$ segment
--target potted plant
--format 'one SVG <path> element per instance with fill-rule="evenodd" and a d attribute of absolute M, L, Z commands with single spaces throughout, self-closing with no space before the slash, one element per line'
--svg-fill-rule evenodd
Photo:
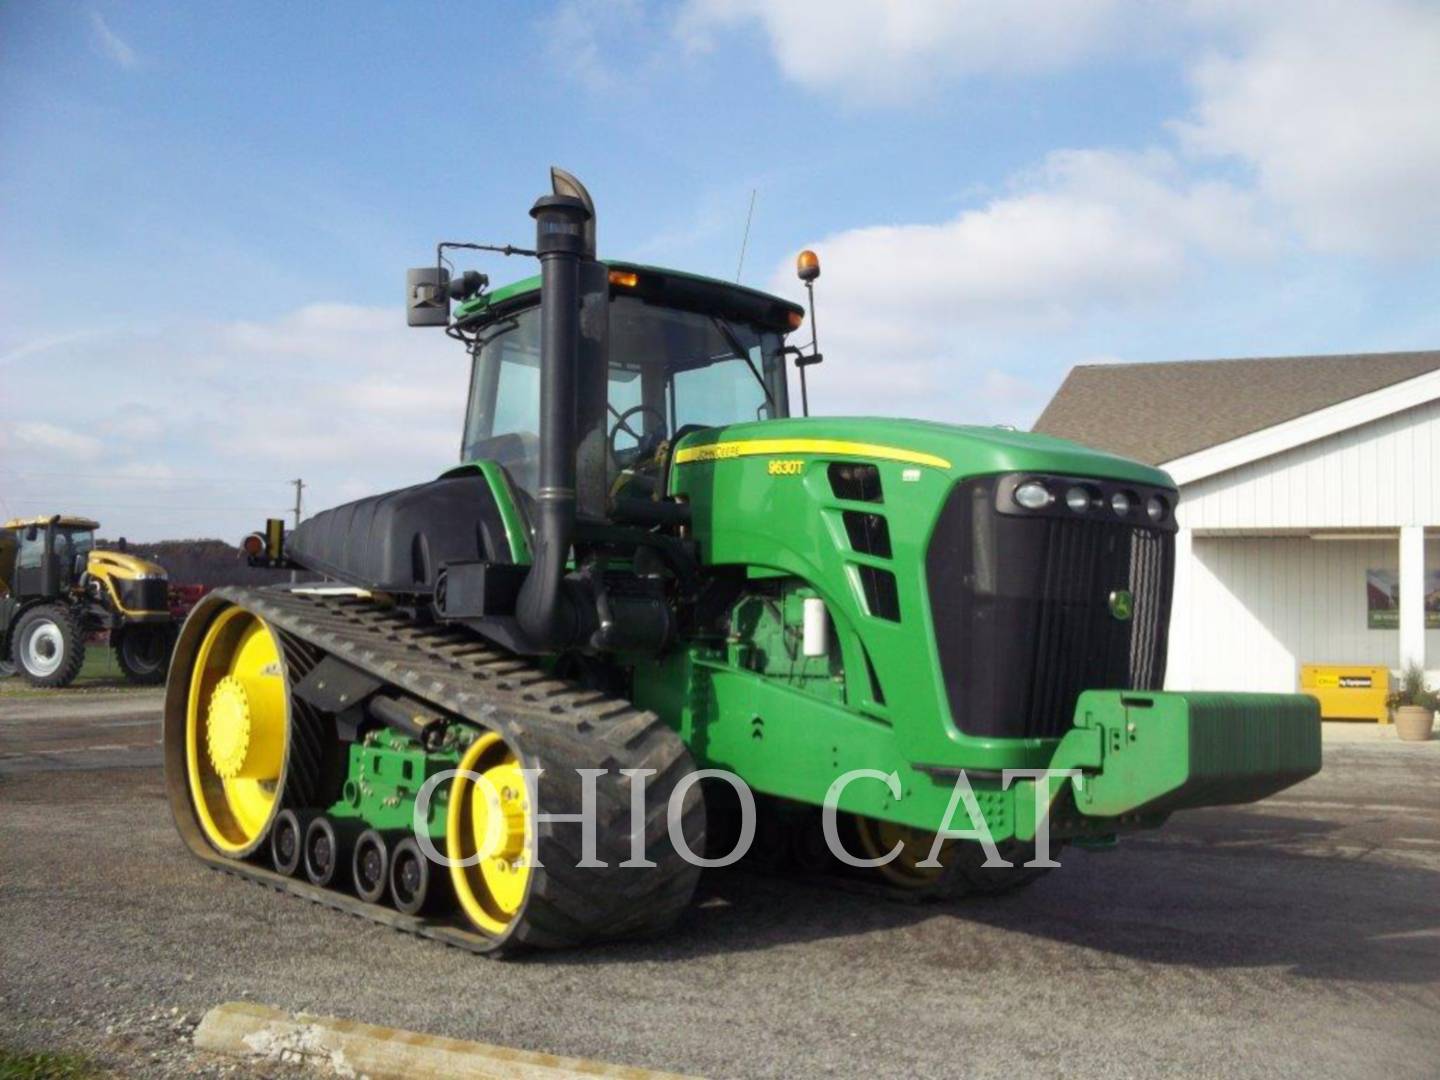
<path fill-rule="evenodd" d="M 1399 686 L 1387 697 L 1387 704 L 1392 710 L 1397 735 L 1401 740 L 1422 741 L 1431 739 L 1435 710 L 1440 707 L 1440 695 L 1428 687 L 1425 680 L 1425 673 L 1417 663 L 1412 662 L 1403 672 Z"/>

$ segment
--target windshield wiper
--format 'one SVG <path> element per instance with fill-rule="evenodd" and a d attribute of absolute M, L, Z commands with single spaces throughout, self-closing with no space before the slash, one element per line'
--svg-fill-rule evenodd
<path fill-rule="evenodd" d="M 774 400 L 770 390 L 759 370 L 738 337 L 730 326 L 718 316 L 711 316 L 711 320 L 726 342 L 739 358 L 745 362 L 761 387 L 772 415 L 774 414 Z"/>

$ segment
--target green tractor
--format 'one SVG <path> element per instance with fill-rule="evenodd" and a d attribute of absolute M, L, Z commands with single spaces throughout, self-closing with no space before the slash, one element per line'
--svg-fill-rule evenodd
<path fill-rule="evenodd" d="M 96 521 L 68 514 L 8 520 L 0 529 L 0 678 L 20 674 L 32 686 L 57 689 L 69 685 L 82 670 L 86 638 L 107 633 L 122 673 L 134 684 L 153 685 L 163 682 L 176 630 L 169 602 L 168 576 L 161 566 L 128 553 L 95 548 Z"/>
<path fill-rule="evenodd" d="M 444 268 L 442 243 L 434 266 L 408 272 L 409 323 L 442 328 L 471 354 L 472 372 L 460 463 L 433 481 L 320 512 L 286 536 L 278 520 L 246 542 L 253 561 L 322 575 L 323 583 L 217 591 L 197 605 L 180 636 L 167 690 L 164 740 L 169 800 L 182 837 L 200 860 L 279 889 L 481 953 L 569 946 L 663 931 L 689 904 L 700 870 L 748 852 L 755 864 L 917 897 L 1002 893 L 1044 874 L 1061 845 L 1103 846 L 1187 808 L 1260 799 L 1319 770 L 1319 714 L 1308 696 L 1163 692 L 1178 495 L 1165 472 L 1060 440 L 1006 430 L 901 420 L 792 416 L 786 364 L 814 365 L 820 353 L 787 344 L 807 311 L 774 295 L 686 273 L 596 259 L 594 204 L 573 176 L 553 170 L 553 192 L 535 203 L 536 250 L 541 274 L 503 288 Z M 808 252 L 799 267 L 808 286 L 820 271 Z"/>

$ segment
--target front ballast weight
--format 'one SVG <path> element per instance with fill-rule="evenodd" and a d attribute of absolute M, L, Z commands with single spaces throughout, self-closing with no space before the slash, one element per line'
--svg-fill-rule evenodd
<path fill-rule="evenodd" d="M 167 795 L 184 843 L 206 864 L 327 905 L 475 952 L 500 953 L 654 934 L 668 928 L 688 904 L 700 871 L 672 844 L 666 816 L 677 785 L 695 766 L 681 740 L 655 716 L 618 699 L 572 686 L 453 627 L 423 626 L 361 599 L 282 590 L 225 589 L 204 598 L 182 631 L 165 705 L 164 742 Z M 697 784 L 676 798 L 681 834 L 690 851 L 704 851 L 704 806 Z M 584 866 L 582 770 L 592 770 L 598 790 L 593 828 L 599 867 Z M 642 800 L 644 868 L 619 865 L 632 858 L 631 799 Z M 415 796 L 428 779 L 447 773 L 433 788 L 420 836 L 414 829 Z M 636 794 L 624 768 L 644 771 L 643 795 Z M 456 865 L 443 868 L 425 855 L 430 844 Z M 531 799 L 523 773 L 540 769 Z"/>

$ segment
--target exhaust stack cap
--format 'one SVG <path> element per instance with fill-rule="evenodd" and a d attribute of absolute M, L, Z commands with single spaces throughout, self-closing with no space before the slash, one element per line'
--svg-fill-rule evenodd
<path fill-rule="evenodd" d="M 542 259 L 549 254 L 561 253 L 585 257 L 587 244 L 586 227 L 593 219 L 591 212 L 580 198 L 569 195 L 555 194 L 539 198 L 530 212 L 537 222 L 537 252 Z"/>
<path fill-rule="evenodd" d="M 581 253 L 586 259 L 595 259 L 597 250 L 596 241 L 595 206 L 593 200 L 583 183 L 571 173 L 556 166 L 551 166 L 552 191 L 556 195 L 566 195 L 579 199 L 589 215 L 584 232 L 585 246 Z"/>

